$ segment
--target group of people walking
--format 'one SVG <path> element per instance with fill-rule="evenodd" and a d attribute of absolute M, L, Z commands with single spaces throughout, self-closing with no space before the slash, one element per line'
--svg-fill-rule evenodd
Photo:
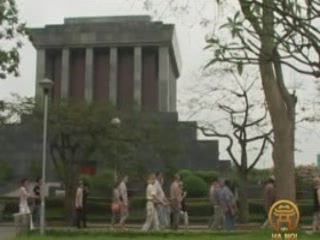
<path fill-rule="evenodd" d="M 185 203 L 184 203 L 187 193 L 183 191 L 183 184 L 180 179 L 180 175 L 175 176 L 170 188 L 170 195 L 168 199 L 163 189 L 164 179 L 163 175 L 160 173 L 155 174 L 150 174 L 148 178 L 146 190 L 146 219 L 145 224 L 141 227 L 144 231 L 165 229 L 171 227 L 173 229 L 178 229 L 182 215 L 185 224 L 188 225 L 188 215 L 185 208 Z M 126 184 L 128 180 L 127 176 L 120 181 L 120 183 L 115 183 L 113 190 L 112 204 L 111 208 L 112 214 L 112 227 L 115 227 L 117 218 L 120 219 L 119 224 L 119 228 L 124 228 L 126 220 L 129 214 L 128 207 L 128 197 Z"/>
<path fill-rule="evenodd" d="M 231 183 L 229 180 L 222 181 L 215 177 L 212 182 L 211 186 L 209 190 L 209 198 L 212 208 L 212 218 L 209 223 L 209 228 L 213 230 L 219 230 L 223 229 L 229 231 L 234 229 L 235 220 L 235 216 L 237 211 L 237 207 L 235 194 L 232 190 Z"/>
<path fill-rule="evenodd" d="M 170 186 L 169 196 L 167 197 L 163 189 L 164 181 L 164 177 L 162 173 L 149 174 L 146 190 L 146 220 L 141 229 L 145 231 L 155 230 L 157 231 L 170 228 L 174 230 L 178 229 L 181 222 L 183 222 L 186 227 L 189 223 L 189 218 L 185 202 L 188 193 L 183 190 L 183 182 L 178 174 L 175 175 Z M 237 208 L 235 196 L 231 189 L 231 181 L 222 181 L 216 178 L 213 181 L 209 191 L 209 198 L 212 205 L 213 216 L 211 220 L 209 228 L 213 230 L 234 230 L 234 220 L 237 210 Z M 116 184 L 113 191 L 112 214 L 112 226 L 115 226 L 115 221 L 117 214 L 127 217 L 128 215 L 121 214 L 123 206 L 125 210 L 127 214 L 127 194 L 120 191 L 121 187 L 117 184 Z M 123 227 L 123 221 L 120 220 L 120 226 Z M 124 219 L 121 216 L 120 219 Z"/>
<path fill-rule="evenodd" d="M 164 175 L 159 173 L 149 175 L 145 194 L 146 200 L 146 220 L 142 227 L 144 231 L 169 229 L 177 230 L 182 221 L 186 227 L 189 223 L 189 218 L 185 202 L 188 193 L 183 190 L 183 182 L 178 174 L 175 175 L 171 184 L 168 198 L 164 190 Z M 235 225 L 235 218 L 237 211 L 237 206 L 235 193 L 229 180 L 224 181 L 214 178 L 209 189 L 209 199 L 212 209 L 212 216 L 209 223 L 209 228 L 213 230 L 224 230 L 229 231 L 234 229 Z M 41 189 L 41 179 L 38 178 L 31 192 L 28 191 L 28 183 L 26 179 L 22 179 L 19 190 L 19 214 L 26 214 L 30 216 L 30 229 L 34 229 L 34 227 L 40 223 Z M 111 209 L 112 215 L 111 224 L 112 228 L 117 227 L 125 229 L 126 221 L 129 215 L 129 203 L 127 187 L 128 180 L 128 176 L 124 176 L 120 181 L 116 182 L 113 187 Z M 80 179 L 75 196 L 75 223 L 78 228 L 87 227 L 87 203 L 89 192 L 88 186 Z M 313 180 L 313 196 L 314 208 L 313 231 L 319 230 L 320 226 L 320 178 L 316 176 Z M 266 182 L 264 189 L 264 203 L 266 214 L 267 215 L 272 206 L 276 201 L 276 187 L 274 177 L 270 177 Z M 267 218 L 261 227 L 265 228 L 269 225 Z M 29 208 L 30 198 L 33 202 Z"/>
<path fill-rule="evenodd" d="M 112 227 L 114 227 L 118 221 L 119 228 L 125 228 L 125 224 L 127 219 L 129 215 L 129 208 L 128 193 L 127 188 L 128 176 L 124 176 L 121 180 L 115 183 L 113 187 L 112 200 L 111 210 L 112 214 L 111 223 Z M 75 223 L 78 228 L 87 228 L 87 201 L 89 193 L 89 189 L 87 184 L 80 180 L 76 191 L 75 200 L 75 208 L 76 212 Z"/>

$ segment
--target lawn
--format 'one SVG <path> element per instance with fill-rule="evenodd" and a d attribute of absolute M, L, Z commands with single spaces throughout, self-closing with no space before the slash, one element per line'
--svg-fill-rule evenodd
<path fill-rule="evenodd" d="M 68 231 L 58 232 L 60 231 L 51 232 L 45 237 L 38 236 L 33 234 L 26 236 L 20 236 L 14 240 L 68 240 L 89 240 L 93 239 L 98 240 L 127 240 L 131 239 L 148 240 L 194 240 L 192 239 L 201 240 L 267 240 L 271 240 L 271 232 L 262 231 L 246 232 L 223 233 L 195 232 L 178 232 L 150 233 L 144 233 L 135 231 L 125 232 L 94 231 Z M 314 234 L 310 235 L 303 232 L 298 233 L 298 240 L 311 240 L 320 239 L 320 234 Z"/>

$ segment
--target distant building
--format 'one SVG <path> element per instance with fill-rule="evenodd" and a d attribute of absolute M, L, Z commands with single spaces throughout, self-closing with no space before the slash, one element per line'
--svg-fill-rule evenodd
<path fill-rule="evenodd" d="M 231 168 L 230 161 L 219 162 L 219 141 L 197 141 L 196 122 L 179 122 L 176 106 L 177 98 L 177 82 L 181 69 L 181 63 L 178 45 L 173 25 L 160 22 L 152 22 L 149 16 L 126 16 L 124 17 L 102 17 L 65 19 L 64 25 L 48 25 L 43 28 L 30 29 L 32 43 L 37 51 L 37 61 L 36 82 L 46 77 L 54 81 L 54 87 L 52 93 L 52 99 L 65 99 L 69 101 L 81 101 L 85 100 L 89 102 L 108 101 L 112 103 L 122 110 L 133 108 L 140 111 L 156 114 L 162 122 L 168 126 L 177 128 L 183 151 L 172 164 L 176 169 L 218 170 Z M 0 160 L 7 160 L 15 169 L 15 176 L 25 176 L 29 169 L 32 161 L 41 161 L 41 134 L 35 132 L 25 123 L 18 125 L 12 125 L 2 130 L 1 134 L 6 140 L 2 147 L 0 154 Z M 144 156 L 149 169 L 161 170 L 165 167 L 159 159 Z M 49 177 L 54 178 L 54 173 L 52 163 L 48 165 Z M 40 97 L 42 93 L 36 83 L 36 96 Z M 98 165 L 104 164 L 98 161 Z"/>
<path fill-rule="evenodd" d="M 31 39 L 37 51 L 37 80 L 47 77 L 54 81 L 53 97 L 75 100 L 100 101 L 108 100 L 121 108 L 129 108 L 135 106 L 139 109 L 147 111 L 176 112 L 176 81 L 180 74 L 181 66 L 180 54 L 175 33 L 174 25 L 157 22 L 152 22 L 148 16 L 127 16 L 123 17 L 76 18 L 66 19 L 63 25 L 49 25 L 39 29 L 31 29 Z M 41 92 L 38 86 L 35 93 L 40 96 Z"/>

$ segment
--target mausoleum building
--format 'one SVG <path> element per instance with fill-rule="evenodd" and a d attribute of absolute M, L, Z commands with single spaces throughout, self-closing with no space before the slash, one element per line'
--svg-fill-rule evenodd
<path fill-rule="evenodd" d="M 53 98 L 60 98 L 73 100 L 100 101 L 108 100 L 121 109 L 135 107 L 144 111 L 176 112 L 176 96 L 177 86 L 176 82 L 181 70 L 181 63 L 174 25 L 160 22 L 152 22 L 149 16 L 127 16 L 120 17 L 66 18 L 63 25 L 48 25 L 43 28 L 31 29 L 32 42 L 37 51 L 37 82 L 45 77 L 54 81 Z M 37 83 L 36 85 L 36 95 L 42 94 Z"/>

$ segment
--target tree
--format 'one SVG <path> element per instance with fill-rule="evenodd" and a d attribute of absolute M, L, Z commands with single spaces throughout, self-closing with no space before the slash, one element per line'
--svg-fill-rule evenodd
<path fill-rule="evenodd" d="M 213 33 L 213 36 L 207 39 L 208 45 L 213 51 L 213 58 L 208 65 L 214 64 L 218 62 L 231 63 L 236 64 L 240 72 L 244 65 L 255 65 L 259 69 L 263 88 L 274 131 L 274 146 L 272 155 L 274 163 L 277 188 L 277 198 L 282 199 L 296 200 L 294 168 L 294 153 L 295 111 L 297 100 L 295 93 L 289 93 L 283 73 L 285 69 L 290 68 L 299 73 L 316 78 L 320 78 L 320 65 L 318 59 L 320 55 L 320 44 L 318 40 L 320 36 L 320 30 L 316 27 L 320 17 L 320 6 L 318 1 L 308 0 L 229 0 L 215 0 L 221 6 L 227 8 L 228 12 L 227 23 L 222 25 L 220 29 Z M 171 6 L 174 1 L 170 0 Z"/>
<path fill-rule="evenodd" d="M 156 132 L 161 130 L 152 119 L 138 112 L 132 111 L 118 111 L 112 106 L 106 103 L 68 103 L 61 101 L 55 101 L 49 106 L 48 129 L 48 145 L 50 157 L 56 170 L 58 176 L 64 185 L 65 193 L 65 204 L 66 222 L 71 223 L 73 214 L 75 193 L 80 175 L 80 167 L 84 163 L 99 159 L 105 162 L 105 166 L 115 170 L 115 172 L 127 172 L 127 168 L 133 168 L 137 160 L 136 155 L 141 146 L 144 147 L 147 143 L 153 145 L 158 138 Z M 42 122 L 43 116 L 42 109 L 36 108 L 34 115 L 34 119 L 38 130 L 42 129 Z M 117 117 L 121 120 L 117 125 L 111 120 Z M 153 132 L 149 137 L 145 136 L 149 130 Z"/>
<path fill-rule="evenodd" d="M 320 56 L 320 45 L 317 40 L 320 35 L 320 31 L 313 25 L 320 17 L 320 5 L 315 1 L 277 0 L 238 0 L 239 9 L 232 18 L 228 18 L 228 23 L 223 25 L 221 29 L 228 29 L 232 40 L 228 42 L 223 42 L 214 36 L 208 42 L 214 49 L 214 59 L 209 63 L 222 62 L 236 63 L 240 70 L 243 65 L 253 64 L 258 66 L 267 103 L 270 114 L 274 132 L 273 156 L 277 188 L 277 198 L 282 199 L 296 200 L 296 194 L 294 168 L 294 153 L 295 111 L 297 100 L 295 93 L 290 93 L 286 86 L 282 67 L 286 66 L 300 73 L 320 78 L 320 65 L 316 59 Z"/>
<path fill-rule="evenodd" d="M 0 33 L 0 41 L 1 45 L 0 54 L 0 78 L 5 79 L 9 73 L 15 75 L 13 76 L 18 76 L 18 68 L 20 61 L 19 49 L 22 47 L 22 40 L 26 35 L 26 31 L 25 24 L 20 22 L 18 16 L 18 12 L 15 0 L 0 0 L 0 24 L 1 28 Z"/>
<path fill-rule="evenodd" d="M 7 139 L 4 137 L 3 130 L 10 124 L 14 124 L 19 123 L 24 114 L 30 113 L 30 107 L 33 107 L 33 103 L 32 99 L 28 98 L 23 98 L 13 94 L 11 100 L 1 100 L 0 103 L 0 145 L 6 144 Z M 0 177 L 0 182 L 12 180 L 14 176 L 14 170 L 7 159 L 1 159 L 0 162 L 1 162 Z"/>
<path fill-rule="evenodd" d="M 248 193 L 248 184 L 249 186 L 248 176 L 262 157 L 266 149 L 273 132 L 270 124 L 267 111 L 264 100 L 261 96 L 263 92 L 258 88 L 257 79 L 251 71 L 246 71 L 241 78 L 236 69 L 225 68 L 223 69 L 214 69 L 216 79 L 223 77 L 229 80 L 226 84 L 220 83 L 217 87 L 210 77 L 210 81 L 206 88 L 199 92 L 200 97 L 196 95 L 190 101 L 192 105 L 187 106 L 189 112 L 197 114 L 205 114 L 206 110 L 210 112 L 208 116 L 203 115 L 199 118 L 206 118 L 206 121 L 201 121 L 199 128 L 204 136 L 223 139 L 227 141 L 226 151 L 235 166 L 239 181 L 239 191 L 240 219 L 241 223 L 247 223 L 249 218 Z M 205 85 L 201 83 L 201 88 Z M 193 92 L 197 91 L 193 87 Z M 208 75 L 212 75 L 211 71 Z"/>
<path fill-rule="evenodd" d="M 116 111 L 111 107 L 106 104 L 68 103 L 56 101 L 50 105 L 48 121 L 48 145 L 50 157 L 56 170 L 58 176 L 64 185 L 65 193 L 65 215 L 67 223 L 72 223 L 72 219 L 74 206 L 74 198 L 80 175 L 80 168 L 82 164 L 93 159 L 96 154 L 105 147 L 110 147 L 111 141 L 109 139 L 121 134 L 121 131 L 114 132 L 114 127 L 112 126 L 111 119 L 116 116 Z M 42 109 L 38 109 L 35 114 L 37 126 L 41 128 L 42 124 Z"/>

